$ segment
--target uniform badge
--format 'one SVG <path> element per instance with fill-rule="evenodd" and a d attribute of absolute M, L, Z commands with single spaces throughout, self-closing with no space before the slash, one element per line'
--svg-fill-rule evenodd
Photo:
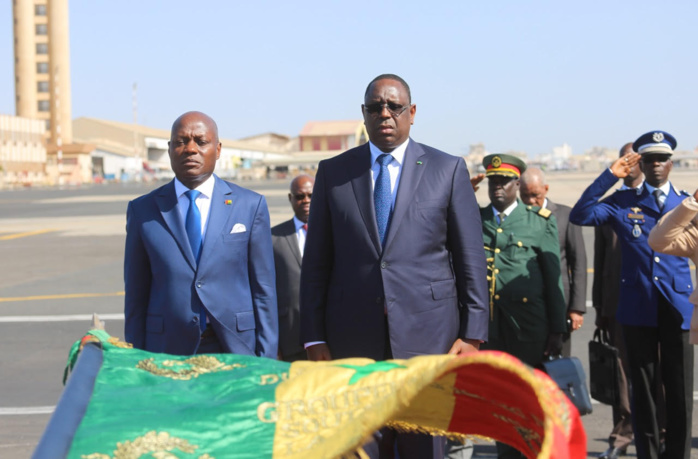
<path fill-rule="evenodd" d="M 549 218 L 552 213 L 549 209 L 545 208 L 541 208 L 538 212 L 538 216 L 539 215 L 547 219 L 548 218 Z"/>
<path fill-rule="evenodd" d="M 654 141 L 658 143 L 663 141 L 664 140 L 664 136 L 663 133 L 659 132 L 655 132 L 652 137 Z"/>
<path fill-rule="evenodd" d="M 502 162 L 501 158 L 498 156 L 494 156 L 492 159 L 491 163 L 494 168 L 498 168 L 501 166 Z"/>
<path fill-rule="evenodd" d="M 632 234 L 635 238 L 639 238 L 642 234 L 642 231 L 639 225 L 637 224 L 633 225 Z"/>
<path fill-rule="evenodd" d="M 644 221 L 644 215 L 640 212 L 642 212 L 642 209 L 638 207 L 632 207 L 631 209 L 634 213 L 630 213 L 626 216 L 630 219 L 636 220 L 640 220 Z"/>

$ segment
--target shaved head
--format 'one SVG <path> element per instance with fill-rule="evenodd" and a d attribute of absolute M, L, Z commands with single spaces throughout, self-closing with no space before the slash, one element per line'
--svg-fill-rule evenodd
<path fill-rule="evenodd" d="M 625 156 L 627 154 L 634 151 L 632 147 L 633 143 L 631 142 L 629 142 L 622 146 L 619 152 L 619 157 Z"/>
<path fill-rule="evenodd" d="M 217 125 L 213 119 L 207 115 L 201 112 L 195 111 L 191 111 L 183 114 L 178 117 L 174 122 L 172 126 L 171 133 L 171 139 L 175 132 L 179 129 L 184 120 L 191 119 L 204 123 L 207 127 L 209 131 L 215 138 L 215 142 L 219 142 L 218 130 Z"/>

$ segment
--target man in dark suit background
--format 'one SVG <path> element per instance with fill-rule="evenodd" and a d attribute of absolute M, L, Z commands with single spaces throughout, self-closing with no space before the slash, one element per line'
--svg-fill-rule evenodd
<path fill-rule="evenodd" d="M 307 359 L 307 355 L 300 340 L 300 319 L 299 296 L 301 268 L 303 254 L 307 232 L 307 226 L 314 182 L 314 178 L 307 175 L 299 175 L 292 180 L 288 197 L 289 201 L 294 212 L 293 218 L 272 228 L 272 240 L 276 273 L 276 286 L 279 320 L 279 358 L 288 362 Z"/>
<path fill-rule="evenodd" d="M 407 83 L 397 75 L 385 74 L 375 78 L 366 89 L 362 111 L 370 142 L 319 163 L 311 207 L 301 278 L 301 336 L 311 360 L 329 360 L 335 358 L 366 357 L 378 360 L 444 353 L 459 354 L 476 351 L 487 336 L 488 322 L 486 264 L 482 243 L 479 211 L 464 160 L 410 140 L 409 134 L 416 112 Z M 427 458 L 441 453 L 439 444 L 421 436 L 397 435 L 397 448 L 401 458 Z M 385 431 L 381 444 L 384 454 L 392 454 L 394 432 Z"/>
<path fill-rule="evenodd" d="M 592 288 L 592 304 L 596 312 L 596 326 L 608 333 L 611 344 L 618 349 L 619 377 L 620 394 L 618 404 L 612 406 L 613 427 L 609 437 L 609 447 L 599 458 L 604 459 L 617 459 L 621 455 L 625 454 L 633 439 L 631 411 L 629 395 L 629 386 L 627 378 L 629 371 L 625 346 L 622 334 L 622 325 L 615 319 L 619 297 L 621 264 L 621 249 L 617 236 L 609 224 L 594 227 L 595 232 L 594 247 L 594 272 Z M 627 176 L 623 180 L 620 190 L 633 189 L 641 189 L 644 179 L 640 166 L 636 164 L 630 170 Z M 633 152 L 631 143 L 627 143 L 620 149 L 619 157 Z"/>
<path fill-rule="evenodd" d="M 277 358 L 278 331 L 274 265 L 267 205 L 263 196 L 220 179 L 213 174 L 221 150 L 216 123 L 201 112 L 187 112 L 173 123 L 169 145 L 170 162 L 176 178 L 167 184 L 130 202 L 128 206 L 124 269 L 125 287 L 125 338 L 137 348 L 149 351 L 181 355 L 222 352 Z"/>
<path fill-rule="evenodd" d="M 568 358 L 571 354 L 571 332 L 582 327 L 586 311 L 587 265 L 586 252 L 581 227 L 569 223 L 570 206 L 555 203 L 547 198 L 549 186 L 541 169 L 537 168 L 529 168 L 521 175 L 519 192 L 522 200 L 525 204 L 537 206 L 541 208 L 549 209 L 556 218 L 560 251 L 560 263 L 562 274 L 562 280 L 566 303 L 569 332 L 563 335 L 562 355 Z"/>

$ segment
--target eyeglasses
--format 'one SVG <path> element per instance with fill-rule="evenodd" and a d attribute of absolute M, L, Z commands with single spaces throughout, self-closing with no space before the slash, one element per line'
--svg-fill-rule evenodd
<path fill-rule="evenodd" d="M 300 201 L 304 200 L 306 198 L 311 199 L 312 197 L 312 193 L 308 193 L 304 194 L 294 194 L 293 196 L 295 200 Z"/>
<path fill-rule="evenodd" d="M 406 110 L 412 106 L 412 104 L 405 105 L 397 104 L 393 102 L 388 102 L 384 104 L 379 103 L 375 103 L 364 105 L 366 112 L 372 115 L 380 115 L 385 107 L 393 117 L 398 117 Z"/>

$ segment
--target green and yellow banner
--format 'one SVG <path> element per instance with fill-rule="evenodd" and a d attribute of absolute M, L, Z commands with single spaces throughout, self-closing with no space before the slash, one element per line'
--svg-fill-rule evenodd
<path fill-rule="evenodd" d="M 374 431 L 386 425 L 405 431 L 424 432 L 462 440 L 468 436 L 492 438 L 513 445 L 531 458 L 586 458 L 586 437 L 578 412 L 548 376 L 527 366 L 509 355 L 497 352 L 478 352 L 461 358 L 441 355 L 377 362 L 367 359 L 349 359 L 326 362 L 298 362 L 291 364 L 263 358 L 226 354 L 201 355 L 186 357 L 151 353 L 131 348 L 101 331 L 92 331 L 72 348 L 69 366 L 78 358 L 63 395 L 33 457 L 59 457 L 95 459 L 152 457 L 161 458 L 333 458 L 363 452 L 361 447 Z"/>

